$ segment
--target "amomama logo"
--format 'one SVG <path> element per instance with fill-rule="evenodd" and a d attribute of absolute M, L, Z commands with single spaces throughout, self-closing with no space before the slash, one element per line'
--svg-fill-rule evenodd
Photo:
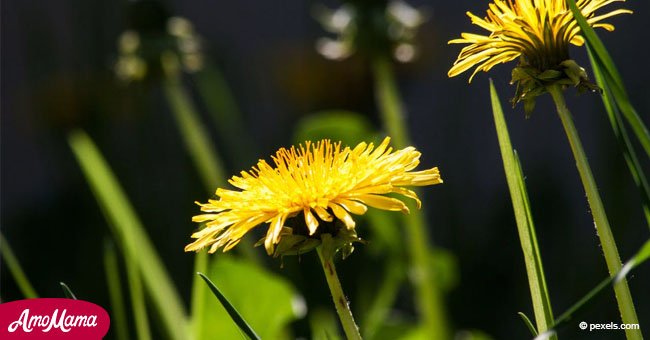
<path fill-rule="evenodd" d="M 100 339 L 107 333 L 110 323 L 109 315 L 102 307 L 86 301 L 57 298 L 42 298 L 22 300 L 0 304 L 0 339 Z"/>

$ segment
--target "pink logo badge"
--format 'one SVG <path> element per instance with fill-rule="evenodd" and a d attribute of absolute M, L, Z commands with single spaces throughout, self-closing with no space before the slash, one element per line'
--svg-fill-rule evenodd
<path fill-rule="evenodd" d="M 110 323 L 109 314 L 101 307 L 88 301 L 57 298 L 39 298 L 33 299 L 21 300 L 0 304 L 0 339 L 100 339 L 107 333 Z"/>

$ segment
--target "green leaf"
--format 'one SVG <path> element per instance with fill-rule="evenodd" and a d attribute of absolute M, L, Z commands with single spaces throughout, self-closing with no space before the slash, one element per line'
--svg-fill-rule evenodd
<path fill-rule="evenodd" d="M 123 294 L 122 292 L 117 253 L 112 242 L 106 240 L 104 248 L 104 267 L 111 305 L 111 311 L 110 316 L 112 320 L 112 324 L 115 331 L 114 335 L 116 339 L 123 340 L 127 340 L 129 336 L 128 326 Z"/>
<path fill-rule="evenodd" d="M 534 325 L 533 325 L 531 321 L 526 314 L 522 312 L 518 312 L 517 314 L 521 317 L 522 320 L 529 330 L 534 337 L 538 335 Z"/>
<path fill-rule="evenodd" d="M 142 276 L 145 289 L 153 304 L 153 309 L 159 315 L 167 335 L 172 339 L 187 339 L 189 330 L 187 317 L 181 300 L 170 278 L 145 231 L 113 173 L 90 137 L 81 130 L 69 134 L 69 143 L 94 194 L 107 220 L 111 231 L 122 252 L 126 254 L 131 254 Z"/>
<path fill-rule="evenodd" d="M 431 253 L 432 278 L 436 281 L 436 285 L 443 293 L 450 292 L 458 284 L 460 277 L 459 270 L 456 258 L 453 253 L 448 250 L 438 247 L 433 247 Z"/>
<path fill-rule="evenodd" d="M 628 276 L 631 271 L 648 260 L 650 257 L 650 238 L 643 245 L 640 249 L 618 272 L 602 281 L 595 287 L 557 318 L 552 328 L 540 335 L 535 339 L 546 339 L 548 334 L 553 333 L 563 325 L 573 318 L 575 314 L 582 310 L 592 302 L 606 290 L 611 284 L 614 285 L 621 281 Z"/>
<path fill-rule="evenodd" d="M 218 289 L 211 280 L 202 273 L 197 273 L 206 283 L 222 305 L 227 312 L 230 317 L 237 325 L 250 339 L 260 339 L 258 335 L 255 332 L 241 316 L 237 310 L 230 303 L 227 299 Z"/>
<path fill-rule="evenodd" d="M 261 339 L 279 339 L 288 338 L 285 329 L 289 323 L 305 313 L 304 303 L 291 284 L 284 279 L 248 261 L 237 259 L 227 254 L 220 254 L 211 261 L 209 277 L 219 289 L 222 295 L 228 297 L 228 301 L 239 313 Z M 197 339 L 235 339 L 241 337 L 241 332 L 229 315 L 226 309 L 219 306 L 212 296 L 206 296 L 206 307 L 203 315 L 196 317 L 203 317 L 202 328 L 196 331 Z"/>
<path fill-rule="evenodd" d="M 377 291 L 372 291 L 370 296 L 371 300 L 368 307 L 364 309 L 363 317 L 360 329 L 365 339 L 371 339 L 375 337 L 384 336 L 379 330 L 388 317 L 398 295 L 400 287 L 406 280 L 406 264 L 404 260 L 395 255 L 388 255 L 384 268 L 384 272 Z"/>
<path fill-rule="evenodd" d="M 645 174 L 640 164 L 633 146 L 628 135 L 626 127 L 622 120 L 620 110 L 614 98 L 609 85 L 605 78 L 604 73 L 599 64 L 594 58 L 593 53 L 588 48 L 588 53 L 595 77 L 598 84 L 603 90 L 602 99 L 611 125 L 620 147 L 629 170 L 640 193 L 642 201 L 643 208 L 648 225 L 650 226 L 650 188 Z"/>
<path fill-rule="evenodd" d="M 603 72 L 603 78 L 610 86 L 612 95 L 624 116 L 627 120 L 649 157 L 650 155 L 650 133 L 647 128 L 630 102 L 621 77 L 613 61 L 604 45 L 576 5 L 575 0 L 567 0 L 570 8 L 581 29 L 581 34 L 585 39 L 587 47 L 593 54 L 593 59 L 598 66 Z"/>
<path fill-rule="evenodd" d="M 180 79 L 172 77 L 165 81 L 164 86 L 165 96 L 169 103 L 172 112 L 180 131 L 183 141 L 204 185 L 210 193 L 218 187 L 226 185 L 224 167 L 218 154 L 217 151 L 211 143 L 209 135 L 201 121 L 197 111 L 189 95 L 183 86 Z"/>
<path fill-rule="evenodd" d="M 318 141 L 324 139 L 329 139 L 335 142 L 340 141 L 345 145 L 355 145 L 364 141 L 372 140 L 376 133 L 372 125 L 366 117 L 358 113 L 349 111 L 339 110 L 331 110 L 327 111 L 322 111 L 311 114 L 301 119 L 295 127 L 294 143 L 303 143 L 306 141 Z"/>
<path fill-rule="evenodd" d="M 339 321 L 337 316 L 331 309 L 319 307 L 309 313 L 309 322 L 311 329 L 311 339 L 316 340 L 341 340 L 342 338 L 339 333 Z"/>
<path fill-rule="evenodd" d="M 8 268 L 23 296 L 28 299 L 31 298 L 37 298 L 38 295 L 24 272 L 10 245 L 1 232 L 0 234 L 0 252 L 1 256 Z"/>
<path fill-rule="evenodd" d="M 249 137 L 250 133 L 246 128 L 233 94 L 222 72 L 213 63 L 207 63 L 201 70 L 193 74 L 198 92 L 205 105 L 214 125 L 217 130 L 217 134 L 229 150 L 233 150 L 232 154 L 238 155 L 238 159 L 247 161 L 256 158 L 253 143 L 254 139 Z"/>
<path fill-rule="evenodd" d="M 510 192 L 518 231 L 525 262 L 534 312 L 538 331 L 543 332 L 553 324 L 553 315 L 537 240 L 528 197 L 522 172 L 516 152 L 512 148 L 506 122 L 496 90 L 492 81 L 490 81 L 490 90 L 493 114 L 503 162 L 506 178 Z"/>
<path fill-rule="evenodd" d="M 64 282 L 60 282 L 60 285 L 63 291 L 66 298 L 71 299 L 77 300 L 76 296 L 75 295 L 71 290 Z"/>
<path fill-rule="evenodd" d="M 147 340 L 151 339 L 150 328 L 149 324 L 143 287 L 140 273 L 133 254 L 127 251 L 123 253 L 125 261 L 127 276 L 127 280 L 129 288 L 131 305 L 133 314 L 133 319 L 135 326 L 137 339 L 142 340 Z"/>

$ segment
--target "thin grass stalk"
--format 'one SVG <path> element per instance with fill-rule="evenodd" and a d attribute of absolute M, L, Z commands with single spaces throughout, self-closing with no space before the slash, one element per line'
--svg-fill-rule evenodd
<path fill-rule="evenodd" d="M 406 228 L 406 246 L 408 250 L 411 263 L 411 280 L 414 286 L 416 294 L 415 302 L 424 322 L 428 335 L 435 338 L 444 339 L 450 338 L 447 326 L 446 318 L 441 295 L 431 272 L 431 262 L 433 258 L 429 243 L 429 238 L 423 213 L 418 210 L 415 204 L 409 204 L 410 214 L 404 217 Z M 375 81 L 375 95 L 381 112 L 383 123 L 397 148 L 402 148 L 410 145 L 410 139 L 406 124 L 406 118 L 390 62 L 387 58 L 377 57 L 372 64 Z"/>
<path fill-rule="evenodd" d="M 629 170 L 640 194 L 642 205 L 648 226 L 650 228 L 650 187 L 648 184 L 647 178 L 641 166 L 634 148 L 628 134 L 627 129 L 622 119 L 620 111 L 611 91 L 609 83 L 605 78 L 604 73 L 600 64 L 594 57 L 593 53 L 590 48 L 587 48 L 589 57 L 597 84 L 603 89 L 602 100 L 606 110 L 611 125 Z"/>
<path fill-rule="evenodd" d="M 136 255 L 133 258 L 139 269 L 148 295 L 153 303 L 153 309 L 159 316 L 166 333 L 170 339 L 188 339 L 189 330 L 188 321 L 182 302 L 175 288 L 171 279 L 141 223 L 114 175 L 103 157 L 91 139 L 82 131 L 78 130 L 69 134 L 69 143 L 79 164 L 102 211 L 105 215 L 114 237 L 123 252 L 131 252 Z M 134 248 L 126 251 L 126 247 Z"/>
<path fill-rule="evenodd" d="M 405 278 L 402 260 L 391 256 L 385 267 L 386 271 L 382 281 L 377 292 L 373 297 L 372 303 L 366 312 L 365 317 L 362 321 L 363 331 L 363 336 L 368 339 L 372 339 L 382 323 L 386 318 L 393 304 L 396 299 L 399 288 Z"/>
<path fill-rule="evenodd" d="M 225 184 L 226 173 L 220 157 L 210 140 L 208 133 L 202 123 L 189 95 L 183 86 L 180 76 L 176 72 L 168 71 L 167 76 L 164 82 L 164 91 L 182 138 L 193 162 L 197 169 L 203 185 L 211 192 L 216 188 Z M 163 57 L 163 62 L 168 64 L 176 62 L 176 59 L 166 60 Z M 175 65 L 167 65 L 165 69 L 173 69 Z"/>
<path fill-rule="evenodd" d="M 317 249 L 318 254 L 332 297 L 334 304 L 345 334 L 348 340 L 360 340 L 362 339 L 353 316 L 337 275 L 335 266 L 331 257 L 324 255 L 320 246 Z"/>
<path fill-rule="evenodd" d="M 591 302 L 595 301 L 597 297 L 601 295 L 610 284 L 615 284 L 627 277 L 634 269 L 647 261 L 650 257 L 650 240 L 647 240 L 641 247 L 637 253 L 629 260 L 626 263 L 619 272 L 614 275 L 610 276 L 602 281 L 595 287 L 558 317 L 555 322 L 551 330 L 535 338 L 535 340 L 542 340 L 547 339 L 552 334 L 556 333 L 558 329 L 565 325 L 567 322 L 576 318 L 578 312 L 586 308 Z"/>
<path fill-rule="evenodd" d="M 578 7 L 575 0 L 567 0 L 568 5 L 580 27 L 581 33 L 585 40 L 587 47 L 593 54 L 594 58 L 598 64 L 602 66 L 604 78 L 611 86 L 610 88 L 617 105 L 631 127 L 634 133 L 645 151 L 647 156 L 650 156 L 650 132 L 630 102 L 621 77 L 612 59 L 604 45 Z"/>
<path fill-rule="evenodd" d="M 63 282 L 59 282 L 60 286 L 63 291 L 65 298 L 70 299 L 77 300 L 77 298 L 73 291 L 67 286 L 67 284 Z"/>
<path fill-rule="evenodd" d="M 216 128 L 218 133 L 226 144 L 226 146 L 233 154 L 238 155 L 237 159 L 243 160 L 247 162 L 255 159 L 255 155 L 254 148 L 250 139 L 245 137 L 250 135 L 245 128 L 241 113 L 235 101 L 234 96 L 221 71 L 215 66 L 211 64 L 207 64 L 202 70 L 194 75 L 198 92 L 205 104 Z"/>
<path fill-rule="evenodd" d="M 5 262 L 19 289 L 25 298 L 37 298 L 38 295 L 24 272 L 9 243 L 1 232 L 0 234 L 0 253 Z"/>
<path fill-rule="evenodd" d="M 113 244 L 107 241 L 105 244 L 103 260 L 108 289 L 111 308 L 111 316 L 113 328 L 115 331 L 114 335 L 117 340 L 129 340 L 129 335 L 128 326 L 126 314 L 126 310 L 124 304 L 124 298 L 121 286 L 121 280 L 119 272 L 118 258 Z"/>
<path fill-rule="evenodd" d="M 194 278 L 192 283 L 191 304 L 191 318 L 192 328 L 196 339 L 201 339 L 204 337 L 202 333 L 204 328 L 203 325 L 204 321 L 203 314 L 206 307 L 207 293 L 207 287 L 196 278 Z M 208 259 L 208 253 L 205 251 L 195 253 L 194 271 L 195 273 L 202 272 L 206 272 L 209 266 Z"/>
<path fill-rule="evenodd" d="M 126 250 L 124 254 L 130 298 L 133 315 L 133 320 L 135 327 L 137 340 L 150 340 L 151 336 L 142 281 L 140 273 L 134 259 L 134 254 L 130 251 Z M 125 247 L 125 249 L 131 249 L 131 247 Z"/>
<path fill-rule="evenodd" d="M 219 187 L 223 187 L 227 184 L 225 180 L 226 176 L 225 168 L 222 159 L 211 142 L 207 131 L 201 121 L 198 113 L 194 106 L 189 94 L 185 89 L 181 80 L 176 58 L 170 55 L 161 58 L 167 75 L 164 84 L 165 95 L 180 131 L 183 140 L 192 160 L 198 171 L 204 187 L 210 192 Z M 201 332 L 203 311 L 205 307 L 204 298 L 207 292 L 207 288 L 198 276 L 193 279 L 192 288 L 192 329 L 196 332 Z M 206 253 L 196 253 L 194 268 L 195 272 L 207 272 L 209 263 Z M 259 262 L 252 247 L 239 247 L 240 251 L 251 261 Z M 225 106 L 220 109 L 229 109 Z M 246 239 L 242 241 L 251 243 Z"/>
<path fill-rule="evenodd" d="M 519 160 L 511 145 L 508 129 L 499 99 L 494 84 L 490 80 L 490 89 L 493 114 L 503 162 L 506 178 L 510 193 L 520 241 L 524 258 L 537 329 L 537 333 L 543 333 L 553 325 L 553 314 L 540 252 L 527 193 Z"/>
<path fill-rule="evenodd" d="M 557 85 L 552 85 L 546 88 L 552 96 L 575 158 L 577 167 L 583 184 L 599 238 L 610 276 L 614 275 L 620 270 L 622 266 L 616 243 L 609 224 L 600 196 L 577 131 L 570 112 L 566 106 L 561 87 Z M 632 324 L 639 324 L 633 301 L 627 282 L 624 278 L 614 285 L 614 289 L 619 309 L 623 323 Z M 641 330 L 626 330 L 627 339 L 642 339 Z"/>

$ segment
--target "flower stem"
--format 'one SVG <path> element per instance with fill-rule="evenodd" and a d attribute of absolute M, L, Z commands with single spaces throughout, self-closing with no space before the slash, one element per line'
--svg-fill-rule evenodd
<path fill-rule="evenodd" d="M 447 329 L 447 325 L 441 295 L 430 272 L 432 258 L 430 246 L 428 242 L 429 238 L 423 214 L 413 204 L 409 204 L 410 214 L 405 216 L 406 234 L 407 247 L 411 263 L 410 273 L 414 273 L 410 277 L 416 293 L 416 306 L 423 319 L 429 337 L 444 339 L 450 338 Z M 390 61 L 384 57 L 376 57 L 372 64 L 375 81 L 375 92 L 377 103 L 381 112 L 384 126 L 398 148 L 403 148 L 411 144 L 409 133 L 405 124 L 405 114 L 395 80 Z"/>
<path fill-rule="evenodd" d="M 407 146 L 411 143 L 405 123 L 406 118 L 390 62 L 385 58 L 377 57 L 373 62 L 373 75 L 375 79 L 375 92 L 377 103 L 381 112 L 383 122 L 388 133 L 397 147 L 402 148 Z"/>
<path fill-rule="evenodd" d="M 335 304 L 336 310 L 346 335 L 347 339 L 362 339 L 358 327 L 355 322 L 347 300 L 343 291 L 336 272 L 335 266 L 331 257 L 326 258 L 323 254 L 322 248 L 318 246 L 317 250 L 329 288 L 331 292 L 334 304 Z"/>
<path fill-rule="evenodd" d="M 566 132 L 587 197 L 609 272 L 610 276 L 616 274 L 622 267 L 617 247 L 606 216 L 603 204 L 598 193 L 597 187 L 576 129 L 573 123 L 572 116 L 565 103 L 562 91 L 559 85 L 552 85 L 546 88 L 551 95 L 556 105 L 557 111 Z M 638 324 L 638 320 L 630 291 L 626 280 L 622 278 L 614 287 L 614 289 L 623 323 L 632 324 Z M 626 335 L 628 339 L 642 339 L 641 330 L 626 330 Z"/>
<path fill-rule="evenodd" d="M 0 255 L 6 264 L 18 287 L 25 298 L 37 298 L 38 295 L 27 277 L 13 251 L 3 234 L 0 233 Z"/>

